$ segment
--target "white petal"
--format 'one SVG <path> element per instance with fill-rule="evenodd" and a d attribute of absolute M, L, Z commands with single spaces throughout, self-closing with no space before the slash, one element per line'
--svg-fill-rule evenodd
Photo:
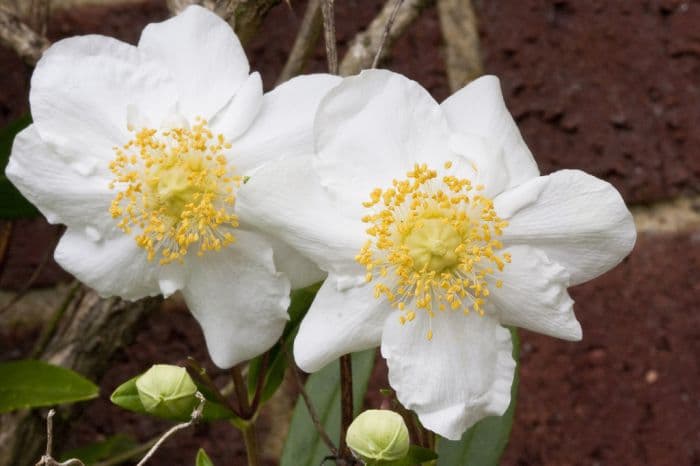
<path fill-rule="evenodd" d="M 564 267 L 549 260 L 543 252 L 527 246 L 515 246 L 503 250 L 512 254 L 512 262 L 504 267 L 502 272 L 497 271 L 489 278 L 491 295 L 487 299 L 499 309 L 498 318 L 502 324 L 521 327 L 532 331 L 567 340 L 578 341 L 582 336 L 581 327 L 573 311 L 573 302 L 568 293 L 569 275 Z M 496 288 L 495 280 L 503 280 L 502 288 Z"/>
<path fill-rule="evenodd" d="M 176 262 L 165 265 L 159 265 L 158 282 L 161 293 L 166 298 L 170 296 L 179 290 L 183 289 L 187 280 L 188 271 L 186 265 Z"/>
<path fill-rule="evenodd" d="M 299 367 L 307 372 L 315 372 L 342 355 L 375 347 L 379 345 L 385 320 L 391 314 L 391 309 L 384 300 L 374 299 L 372 286 L 365 284 L 349 288 L 345 286 L 346 279 L 331 274 L 323 284 L 301 324 L 294 345 L 294 356 Z"/>
<path fill-rule="evenodd" d="M 237 241 L 231 246 L 220 251 L 207 253 L 187 263 L 189 275 L 182 293 L 192 313 L 202 327 L 211 358 L 216 365 L 222 368 L 228 368 L 263 353 L 273 345 L 281 335 L 288 318 L 290 284 L 286 278 L 275 270 L 271 247 L 255 234 L 238 229 L 235 234 Z"/>
<path fill-rule="evenodd" d="M 498 149 L 502 151 L 506 169 L 509 177 L 509 186 L 515 186 L 539 175 L 539 171 L 532 155 L 524 141 L 511 115 L 505 105 L 498 78 L 494 76 L 484 76 L 472 82 L 448 98 L 441 104 L 450 126 L 453 131 L 478 135 L 486 139 Z"/>
<path fill-rule="evenodd" d="M 475 313 L 448 312 L 438 313 L 432 320 L 433 339 L 429 341 L 426 336 L 431 324 L 426 312 L 418 312 L 414 321 L 401 325 L 397 317 L 387 319 L 382 338 L 381 350 L 389 369 L 389 383 L 396 391 L 398 400 L 407 408 L 415 411 L 424 426 L 442 436 L 457 441 L 465 430 L 484 417 L 503 414 L 510 403 L 510 391 L 514 375 L 515 363 L 511 355 L 512 347 L 509 331 L 499 325 L 497 321 L 489 316 L 480 317 Z"/>
<path fill-rule="evenodd" d="M 197 6 L 190 6 L 181 14 L 163 22 L 150 24 L 144 29 L 137 47 L 149 56 L 161 62 L 169 71 L 176 83 L 180 94 L 179 109 L 191 122 L 197 116 L 210 120 L 231 98 L 248 77 L 249 65 L 240 42 L 228 24 L 215 14 L 204 8 Z"/>
<path fill-rule="evenodd" d="M 95 176 L 86 176 L 80 173 L 60 155 L 56 154 L 41 140 L 33 124 L 18 134 L 14 141 L 11 155 L 6 171 L 7 176 L 26 198 L 36 205 L 50 223 L 63 223 L 71 227 L 82 228 L 90 226 L 99 230 L 106 224 L 110 230 L 113 223 L 108 209 L 115 194 L 108 189 L 108 180 Z"/>
<path fill-rule="evenodd" d="M 248 129 L 260 110 L 263 98 L 262 81 L 259 73 L 254 71 L 248 78 L 225 107 L 210 121 L 213 132 L 222 134 L 229 140 L 236 138 Z"/>
<path fill-rule="evenodd" d="M 425 89 L 417 83 L 398 74 L 383 70 L 365 70 L 360 75 L 347 78 L 327 95 L 319 107 L 314 130 L 317 156 L 315 164 L 323 185 L 328 188 L 341 200 L 361 208 L 361 203 L 367 200 L 371 191 L 378 187 L 389 187 L 393 178 L 402 179 L 415 163 L 427 163 L 433 168 L 440 168 L 445 161 L 452 158 L 447 146 L 449 132 L 445 118 L 439 106 Z"/>
<path fill-rule="evenodd" d="M 483 195 L 493 197 L 501 192 L 507 187 L 509 179 L 503 164 L 502 152 L 496 149 L 485 139 L 480 136 L 454 133 L 449 137 L 449 146 L 451 150 L 461 156 L 453 161 L 453 167 L 450 173 L 461 178 L 469 178 L 474 186 L 484 185 Z"/>
<path fill-rule="evenodd" d="M 313 153 L 313 124 L 318 104 L 328 91 L 340 82 L 341 78 L 326 74 L 313 74 L 293 78 L 263 96 L 263 102 L 259 113 L 249 129 L 237 140 L 233 141 L 234 165 L 238 167 L 245 173 L 254 168 L 274 159 Z"/>
<path fill-rule="evenodd" d="M 577 170 L 562 170 L 541 179 L 534 179 L 510 192 L 504 193 L 494 200 L 496 211 L 510 222 L 501 239 L 507 245 L 528 244 L 544 251 L 551 260 L 565 266 L 571 277 L 571 286 L 594 278 L 615 266 L 631 251 L 636 239 L 636 232 L 631 214 L 617 190 L 609 183 Z M 522 202 L 525 197 L 532 202 Z"/>
<path fill-rule="evenodd" d="M 117 296 L 130 300 L 161 294 L 158 282 L 158 263 L 154 261 L 149 262 L 145 251 L 137 246 L 134 238 L 117 230 L 112 237 L 107 237 L 96 241 L 83 231 L 68 228 L 57 245 L 55 252 L 55 259 L 57 263 L 80 280 L 95 290 L 103 297 Z"/>
<path fill-rule="evenodd" d="M 130 138 L 127 128 L 128 108 L 132 105 L 147 121 L 160 122 L 168 110 L 177 100 L 177 92 L 166 70 L 155 63 L 146 61 L 135 47 L 111 38 L 93 35 L 66 39 L 58 42 L 45 52 L 32 77 L 30 96 L 31 111 L 37 131 L 45 142 L 63 154 L 71 157 L 83 166 L 86 172 L 95 171 L 109 175 L 107 161 L 114 158 L 113 147 L 127 142 Z"/>
<path fill-rule="evenodd" d="M 313 262 L 284 242 L 268 234 L 260 233 L 271 246 L 273 250 L 274 263 L 277 270 L 285 275 L 290 280 L 291 288 L 294 289 L 303 288 L 320 282 L 325 279 L 326 274 Z"/>
<path fill-rule="evenodd" d="M 359 218 L 353 219 L 344 213 L 342 207 L 332 201 L 329 195 L 322 187 L 310 165 L 310 156 L 285 159 L 269 163 L 251 174 L 251 178 L 240 188 L 236 205 L 237 212 L 243 221 L 251 223 L 260 229 L 278 237 L 315 262 L 324 270 L 346 274 L 363 270 L 354 260 L 365 239 L 364 226 Z"/>

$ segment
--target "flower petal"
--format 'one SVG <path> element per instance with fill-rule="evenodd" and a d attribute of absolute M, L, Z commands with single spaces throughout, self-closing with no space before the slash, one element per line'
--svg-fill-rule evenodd
<path fill-rule="evenodd" d="M 213 132 L 222 134 L 229 140 L 236 138 L 246 131 L 259 113 L 263 101 L 262 81 L 259 73 L 254 71 L 248 78 L 229 102 L 210 122 Z"/>
<path fill-rule="evenodd" d="M 294 289 L 303 288 L 320 282 L 325 279 L 326 274 L 313 262 L 284 242 L 268 234 L 260 233 L 271 246 L 273 250 L 274 263 L 277 270 L 285 275 L 290 280 L 291 288 Z"/>
<path fill-rule="evenodd" d="M 331 274 L 323 284 L 301 324 L 294 345 L 294 356 L 299 367 L 307 372 L 315 372 L 342 355 L 378 346 L 380 342 L 384 322 L 391 313 L 391 309 L 386 302 L 374 298 L 372 286 L 364 284 L 363 277 L 360 277 L 360 286 L 347 286 L 348 277 L 339 277 Z"/>
<path fill-rule="evenodd" d="M 398 74 L 383 70 L 365 70 L 359 75 L 346 78 L 326 96 L 319 107 L 314 130 L 317 156 L 315 166 L 321 178 L 322 184 L 341 200 L 360 209 L 374 188 L 391 186 L 391 181 L 396 178 L 403 178 L 415 163 L 427 163 L 438 169 L 452 155 L 447 147 L 448 127 L 440 107 L 425 89 L 417 83 Z"/>
<path fill-rule="evenodd" d="M 573 302 L 568 293 L 569 275 L 564 267 L 549 260 L 543 252 L 527 246 L 514 246 L 503 250 L 511 254 L 512 262 L 504 267 L 503 271 L 496 271 L 489 279 L 491 293 L 488 300 L 498 308 L 498 319 L 502 324 L 518 326 L 532 331 L 567 340 L 578 341 L 582 336 L 581 327 L 573 311 Z M 494 284 L 496 280 L 501 280 L 503 284 L 501 288 L 497 288 Z"/>
<path fill-rule="evenodd" d="M 318 179 L 311 167 L 311 157 L 301 157 L 287 158 L 267 164 L 251 174 L 251 178 L 240 188 L 236 205 L 237 212 L 243 222 L 248 222 L 260 229 L 276 236 L 315 262 L 324 270 L 343 274 L 362 273 L 362 268 L 353 260 L 365 240 L 364 226 L 359 218 L 355 219 L 343 214 L 343 206 L 333 202 L 327 192 L 321 187 Z"/>
<path fill-rule="evenodd" d="M 511 115 L 506 107 L 501 90 L 499 79 L 494 76 L 485 76 L 475 80 L 445 100 L 441 105 L 452 130 L 461 133 L 470 133 L 483 137 L 498 149 L 503 151 L 503 157 L 509 178 L 509 186 L 515 186 L 540 175 L 537 165 L 529 149 L 525 143 Z"/>
<path fill-rule="evenodd" d="M 286 277 L 275 271 L 272 250 L 268 244 L 255 234 L 238 229 L 235 234 L 236 243 L 219 251 L 207 253 L 187 263 L 189 275 L 182 292 L 190 310 L 202 327 L 211 358 L 216 365 L 222 368 L 228 368 L 263 353 L 273 345 L 281 335 L 288 318 L 290 284 Z"/>
<path fill-rule="evenodd" d="M 102 238 L 91 236 L 87 233 L 69 227 L 57 245 L 55 252 L 55 259 L 57 263 L 80 280 L 95 290 L 103 297 L 117 296 L 130 300 L 140 299 L 147 296 L 155 296 L 161 293 L 158 283 L 158 262 L 149 262 L 145 251 L 137 246 L 134 238 L 116 230 L 113 236 Z"/>
<path fill-rule="evenodd" d="M 551 260 L 565 266 L 571 277 L 571 286 L 593 279 L 615 266 L 631 251 L 636 239 L 636 232 L 632 216 L 617 190 L 608 183 L 578 170 L 562 170 L 545 177 L 534 179 L 497 197 L 494 201 L 496 211 L 509 222 L 501 239 L 508 246 L 518 244 L 528 244 L 544 251 Z"/>
<path fill-rule="evenodd" d="M 85 175 L 77 171 L 74 165 L 66 162 L 65 158 L 53 152 L 50 147 L 43 142 L 37 132 L 34 124 L 19 133 L 14 140 L 11 156 L 6 169 L 6 175 L 25 197 L 38 207 L 50 223 L 61 223 L 80 229 L 88 227 L 102 230 L 104 225 L 111 230 L 113 223 L 108 210 L 114 194 L 108 189 L 108 180 L 100 177 Z"/>
<path fill-rule="evenodd" d="M 229 25 L 214 13 L 202 7 L 193 5 L 180 14 L 163 22 L 150 24 L 143 30 L 138 46 L 141 51 L 162 63 L 173 77 L 180 95 L 179 110 L 191 122 L 197 115 L 209 120 L 227 103 L 248 78 L 249 66 L 245 53 L 238 39 Z"/>
<path fill-rule="evenodd" d="M 425 312 L 418 312 L 414 321 L 402 325 L 397 317 L 387 319 L 382 337 L 381 352 L 387 361 L 390 385 L 396 390 L 398 400 L 407 408 L 415 411 L 424 426 L 444 437 L 458 441 L 465 430 L 484 417 L 492 415 L 503 415 L 510 402 L 510 391 L 514 375 L 515 363 L 511 355 L 512 347 L 509 331 L 499 325 L 498 321 L 488 316 L 480 317 L 475 313 L 448 312 L 438 314 L 431 320 Z M 426 336 L 432 324 L 433 340 L 428 340 Z"/>
<path fill-rule="evenodd" d="M 282 84 L 263 96 L 263 102 L 260 111 L 249 130 L 233 142 L 234 164 L 245 173 L 254 168 L 274 159 L 313 153 L 313 120 L 319 103 L 326 93 L 340 82 L 341 78 L 326 74 L 312 74 L 294 78 Z"/>
<path fill-rule="evenodd" d="M 503 169 L 503 161 L 502 152 L 497 150 L 485 139 L 479 136 L 460 133 L 453 133 L 449 139 L 449 148 L 462 157 L 454 159 L 452 173 L 461 178 L 469 178 L 474 186 L 481 185 L 485 188 L 481 194 L 491 197 L 498 195 L 507 187 L 509 181 L 507 172 Z"/>
<path fill-rule="evenodd" d="M 30 96 L 31 111 L 37 131 L 45 142 L 56 150 L 81 164 L 85 172 L 95 171 L 107 175 L 109 171 L 106 161 L 114 158 L 113 146 L 125 144 L 130 138 L 127 127 L 128 107 L 135 108 L 144 118 L 158 125 L 168 111 L 168 107 L 177 103 L 177 92 L 173 82 L 165 70 L 155 63 L 146 61 L 137 48 L 111 38 L 93 35 L 66 39 L 56 43 L 46 51 L 38 64 L 32 77 Z"/>

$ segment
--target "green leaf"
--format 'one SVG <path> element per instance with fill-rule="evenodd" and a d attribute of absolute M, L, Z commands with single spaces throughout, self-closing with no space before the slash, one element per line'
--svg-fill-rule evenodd
<path fill-rule="evenodd" d="M 280 466 L 318 466 L 324 458 L 330 454 L 327 448 L 318 435 L 314 427 L 303 400 L 299 397 L 294 410 L 289 432 L 284 448 Z M 305 388 L 317 412 L 320 421 L 331 438 L 338 445 L 340 425 L 340 403 L 339 362 L 336 361 L 308 378 Z M 366 389 L 374 365 L 375 353 L 374 349 L 352 354 L 353 370 L 353 395 L 356 414 L 360 411 Z"/>
<path fill-rule="evenodd" d="M 41 407 L 92 399 L 98 396 L 99 388 L 89 380 L 71 370 L 36 360 L 24 360 L 0 363 L 0 413 L 6 412 L 21 408 Z"/>
<path fill-rule="evenodd" d="M 382 461 L 375 463 L 375 466 L 413 466 L 436 460 L 438 456 L 434 451 L 415 445 L 411 445 L 407 454 L 404 458 L 394 461 Z"/>
<path fill-rule="evenodd" d="M 58 460 L 62 462 L 74 458 L 80 459 L 84 464 L 88 465 L 96 463 L 100 461 L 105 460 L 117 454 L 134 448 L 138 445 L 134 439 L 124 434 L 118 434 L 99 441 L 64 452 Z"/>
<path fill-rule="evenodd" d="M 288 311 L 290 319 L 286 326 L 281 340 L 286 346 L 286 351 L 291 351 L 291 346 L 299 325 L 312 303 L 321 284 L 319 283 L 305 288 L 292 291 L 290 305 Z M 287 359 L 282 348 L 282 343 L 278 342 L 269 351 L 267 372 L 265 378 L 261 398 L 262 404 L 270 399 L 282 383 L 287 366 Z M 251 398 L 255 392 L 258 376 L 264 356 L 260 356 L 250 361 L 248 371 L 248 391 Z"/>
<path fill-rule="evenodd" d="M 197 453 L 196 458 L 196 465 L 194 466 L 214 466 L 212 461 L 211 460 L 208 456 L 203 448 L 200 448 Z"/>
<path fill-rule="evenodd" d="M 0 198 L 2 201 L 0 204 L 0 218 L 5 219 L 12 219 L 36 216 L 38 212 L 34 206 L 21 195 L 17 189 L 13 186 L 5 175 L 5 171 L 11 151 L 12 144 L 16 134 L 31 124 L 31 118 L 29 113 L 9 123 L 9 124 L 0 130 Z"/>
<path fill-rule="evenodd" d="M 125 382 L 115 389 L 110 398 L 111 402 L 124 409 L 135 412 L 155 416 L 151 413 L 147 412 L 142 403 L 136 386 L 136 382 L 140 375 Z M 210 421 L 226 419 L 231 419 L 236 416 L 229 408 L 219 403 L 207 388 L 202 386 L 195 380 L 198 389 L 206 399 L 202 415 L 202 419 L 206 421 Z M 185 416 L 159 416 L 165 419 L 182 422 L 190 419 L 189 415 Z"/>
<path fill-rule="evenodd" d="M 519 380 L 518 368 L 517 366 L 511 392 L 511 403 L 503 416 L 488 417 L 480 421 L 466 432 L 460 441 L 440 440 L 438 451 L 440 459 L 439 464 L 443 466 L 461 465 L 466 466 L 496 466 L 507 445 L 513 421 Z M 519 339 L 516 329 L 511 329 L 513 345 L 513 356 L 517 364 L 519 360 Z"/>

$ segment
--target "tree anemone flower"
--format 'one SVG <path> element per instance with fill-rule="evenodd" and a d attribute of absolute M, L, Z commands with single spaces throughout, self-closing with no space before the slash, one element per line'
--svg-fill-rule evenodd
<path fill-rule="evenodd" d="M 320 99 L 340 78 L 325 75 L 311 75 L 291 80 L 263 96 L 260 74 L 249 72 L 249 65 L 240 43 L 227 23 L 206 9 L 194 5 L 175 18 L 146 26 L 136 47 L 108 37 L 94 35 L 65 39 L 49 48 L 38 63 L 31 82 L 30 101 L 33 124 L 16 137 L 6 175 L 50 222 L 68 226 L 55 251 L 57 263 L 104 296 L 118 296 L 131 300 L 181 290 L 191 311 L 202 326 L 212 359 L 218 366 L 229 367 L 266 351 L 279 337 L 287 320 L 290 287 L 306 285 L 323 277 L 317 267 L 287 246 L 254 229 L 236 209 L 236 199 L 246 188 L 245 182 L 255 169 L 278 157 L 294 157 L 311 150 L 313 117 Z"/>
<path fill-rule="evenodd" d="M 485 416 L 502 414 L 509 404 L 514 370 L 510 333 L 503 325 L 517 326 L 563 339 L 578 340 L 583 336 L 566 288 L 596 277 L 619 263 L 632 249 L 636 236 L 632 217 L 619 194 L 610 184 L 577 170 L 563 170 L 543 177 L 504 103 L 497 77 L 481 77 L 438 105 L 420 85 L 391 71 L 371 70 L 346 79 L 321 100 L 314 126 L 315 152 L 304 157 L 276 161 L 260 169 L 239 201 L 239 209 L 257 226 L 273 231 L 330 273 L 300 327 L 293 351 L 300 368 L 313 372 L 343 354 L 379 346 L 389 368 L 389 381 L 402 405 L 415 411 L 425 426 L 448 439 L 458 439 L 466 429 Z"/>

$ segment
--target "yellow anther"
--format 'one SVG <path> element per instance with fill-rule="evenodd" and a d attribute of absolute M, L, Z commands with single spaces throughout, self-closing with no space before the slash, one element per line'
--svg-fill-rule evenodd
<path fill-rule="evenodd" d="M 202 255 L 208 251 L 216 251 L 236 240 L 229 230 L 238 226 L 238 220 L 231 207 L 235 203 L 234 188 L 240 185 L 241 178 L 234 174 L 222 149 L 227 146 L 223 135 L 214 136 L 206 126 L 206 120 L 199 118 L 191 129 L 178 128 L 162 131 L 146 128 L 135 131 L 133 139 L 120 148 L 114 148 L 115 157 L 109 166 L 115 177 L 110 183 L 110 189 L 119 189 L 110 207 L 110 213 L 118 222 L 118 227 L 128 234 L 135 228 L 139 233 L 135 237 L 136 244 L 145 249 L 150 261 L 159 255 L 161 264 L 182 260 L 191 246 L 197 242 L 197 254 Z"/>
<path fill-rule="evenodd" d="M 437 172 L 424 164 L 416 164 L 403 180 L 393 180 L 389 189 L 376 188 L 370 194 L 370 200 L 362 204 L 371 211 L 361 218 L 367 225 L 368 240 L 354 259 L 367 269 L 366 281 L 375 281 L 374 297 L 386 299 L 393 307 L 406 312 L 399 317 L 402 324 L 414 320 L 418 311 L 425 311 L 431 319 L 435 310 L 463 310 L 465 314 L 471 309 L 483 316 L 484 298 L 490 295 L 487 279 L 496 270 L 501 270 L 512 259 L 508 253 L 497 254 L 504 245 L 496 239 L 507 225 L 495 212 L 493 201 L 482 194 L 486 187 L 479 184 L 473 194 L 471 181 L 448 175 L 439 178 Z M 445 170 L 452 167 L 452 162 L 445 162 Z M 503 285 L 499 279 L 495 286 L 499 288 Z M 432 339 L 432 329 L 427 336 Z"/>

